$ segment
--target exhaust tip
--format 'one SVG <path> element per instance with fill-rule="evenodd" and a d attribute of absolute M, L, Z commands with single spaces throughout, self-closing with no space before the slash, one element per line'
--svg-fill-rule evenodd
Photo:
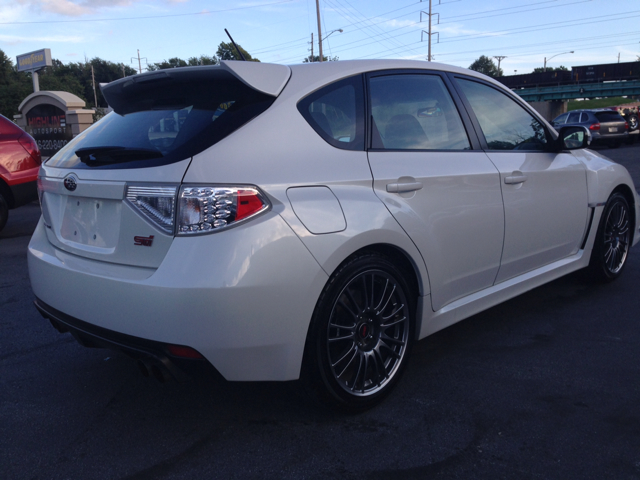
<path fill-rule="evenodd" d="M 160 368 L 157 364 L 156 366 L 155 364 L 151 366 L 151 372 L 154 377 L 155 378 L 161 383 L 165 383 L 169 378 L 168 373 L 164 370 L 166 369 Z"/>
<path fill-rule="evenodd" d="M 138 360 L 136 363 L 141 373 L 144 377 L 149 377 L 150 375 L 149 369 L 148 369 L 146 364 L 142 360 Z"/>

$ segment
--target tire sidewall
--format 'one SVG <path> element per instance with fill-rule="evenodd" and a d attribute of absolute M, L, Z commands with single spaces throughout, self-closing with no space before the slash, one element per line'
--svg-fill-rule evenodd
<path fill-rule="evenodd" d="M 405 274 L 385 257 L 374 253 L 367 253 L 355 257 L 346 262 L 332 275 L 316 305 L 310 328 L 306 347 L 305 358 L 307 381 L 313 384 L 313 394 L 319 397 L 322 402 L 343 411 L 353 413 L 363 411 L 376 405 L 392 390 L 401 377 L 410 354 L 415 335 L 415 295 L 405 279 Z M 408 305 L 409 315 L 409 334 L 403 357 L 393 376 L 380 391 L 364 396 L 349 395 L 333 376 L 326 346 L 328 326 L 335 302 L 342 291 L 354 278 L 363 273 L 376 270 L 382 271 L 391 276 L 402 289 Z"/>
<path fill-rule="evenodd" d="M 631 212 L 629 204 L 625 196 L 618 192 L 614 192 L 609 198 L 605 206 L 599 223 L 591 259 L 590 266 L 598 279 L 607 282 L 613 281 L 620 276 L 626 267 L 630 246 L 633 239 L 632 235 L 634 230 L 631 219 Z M 615 273 L 610 271 L 606 265 L 604 256 L 605 252 L 605 248 L 604 244 L 605 238 L 605 228 L 607 219 L 612 210 L 618 203 L 622 203 L 626 210 L 629 217 L 629 245 L 627 248 L 627 256 L 621 268 Z"/>

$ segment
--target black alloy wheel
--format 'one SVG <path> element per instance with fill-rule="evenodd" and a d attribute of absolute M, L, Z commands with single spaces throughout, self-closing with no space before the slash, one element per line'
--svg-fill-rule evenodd
<path fill-rule="evenodd" d="M 415 302 L 410 288 L 405 279 L 405 274 L 386 258 L 374 253 L 366 253 L 354 257 L 337 270 L 329 281 L 318 302 L 310 330 L 305 354 L 306 376 L 312 387 L 313 393 L 329 406 L 350 412 L 363 411 L 379 403 L 396 384 L 406 363 L 415 332 L 414 311 Z"/>
<path fill-rule="evenodd" d="M 622 272 L 625 266 L 632 240 L 633 226 L 630 208 L 625 196 L 617 191 L 611 195 L 606 204 L 600 221 L 590 262 L 590 267 L 596 278 L 602 281 L 611 281 L 617 278 Z"/>

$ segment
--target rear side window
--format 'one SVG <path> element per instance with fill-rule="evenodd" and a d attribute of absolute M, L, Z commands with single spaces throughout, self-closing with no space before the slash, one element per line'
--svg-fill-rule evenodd
<path fill-rule="evenodd" d="M 580 121 L 580 112 L 571 112 L 568 118 L 567 123 L 571 124 L 572 123 L 579 123 Z"/>
<path fill-rule="evenodd" d="M 371 112 L 373 124 L 372 148 L 377 149 L 406 150 L 461 150 L 470 149 L 470 144 L 461 119 L 453 101 L 440 76 L 427 74 L 399 74 L 374 77 L 370 78 Z"/>
<path fill-rule="evenodd" d="M 183 160 L 203 151 L 234 131 L 267 109 L 276 98 L 251 89 L 230 73 L 218 67 L 196 67 L 157 72 L 149 75 L 130 77 L 107 85 L 103 90 L 105 97 L 114 111 L 80 134 L 56 155 L 47 161 L 47 165 L 65 168 L 136 168 L 158 166 Z"/>
<path fill-rule="evenodd" d="M 595 115 L 597 119 L 601 122 L 624 122 L 623 118 L 619 113 L 611 111 L 612 112 L 606 112 L 602 111 L 604 112 L 595 112 Z"/>
<path fill-rule="evenodd" d="M 364 150 L 364 96 L 361 76 L 356 76 L 338 81 L 315 92 L 301 100 L 297 106 L 300 112 L 312 128 L 327 142 L 337 148 L 349 150 Z"/>

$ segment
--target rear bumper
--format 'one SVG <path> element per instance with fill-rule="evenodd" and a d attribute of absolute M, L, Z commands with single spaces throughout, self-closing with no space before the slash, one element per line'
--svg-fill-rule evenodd
<path fill-rule="evenodd" d="M 623 133 L 607 134 L 605 135 L 592 133 L 592 144 L 599 145 L 618 142 L 622 143 L 626 141 L 629 136 L 628 131 Z"/>
<path fill-rule="evenodd" d="M 104 348 L 119 351 L 140 362 L 143 373 L 152 374 L 159 379 L 164 379 L 169 375 L 177 381 L 185 381 L 190 379 L 194 374 L 199 375 L 210 373 L 220 375 L 205 358 L 199 359 L 183 358 L 174 356 L 169 353 L 167 344 L 120 333 L 93 325 L 68 315 L 55 309 L 36 298 L 34 305 L 44 318 L 49 319 L 53 326 L 61 333 L 70 333 L 83 346 L 91 348 Z"/>
<path fill-rule="evenodd" d="M 155 269 L 114 264 L 81 257 L 56 248 L 48 241 L 42 219 L 35 230 L 28 249 L 29 275 L 39 308 L 46 316 L 67 325 L 77 338 L 97 345 L 122 350 L 134 356 L 151 354 L 164 363 L 167 345 L 180 345 L 196 349 L 226 380 L 245 381 L 280 381 L 298 379 L 308 327 L 316 302 L 328 277 L 279 214 L 271 213 L 224 232 L 194 237 L 179 237 L 174 240 L 159 268 Z"/>

